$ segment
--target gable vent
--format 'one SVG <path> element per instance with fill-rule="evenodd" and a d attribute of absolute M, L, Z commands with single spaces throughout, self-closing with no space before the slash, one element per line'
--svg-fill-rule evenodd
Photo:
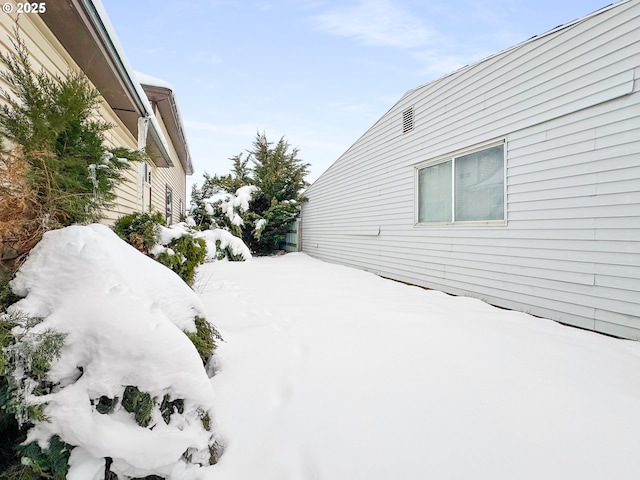
<path fill-rule="evenodd" d="M 412 106 L 402 111 L 402 130 L 404 134 L 411 132 L 414 128 L 414 107 Z"/>

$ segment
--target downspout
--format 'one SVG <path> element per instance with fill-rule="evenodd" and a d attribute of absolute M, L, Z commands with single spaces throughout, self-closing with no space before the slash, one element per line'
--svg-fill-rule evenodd
<path fill-rule="evenodd" d="M 142 150 L 146 147 L 147 141 L 146 143 L 149 127 L 150 116 L 138 117 L 138 138 L 137 140 L 138 150 Z"/>

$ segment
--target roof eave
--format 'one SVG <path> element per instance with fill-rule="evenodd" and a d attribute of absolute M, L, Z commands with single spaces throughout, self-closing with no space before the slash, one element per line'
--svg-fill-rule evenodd
<path fill-rule="evenodd" d="M 137 138 L 138 117 L 150 117 L 149 134 L 152 144 L 149 152 L 158 166 L 169 167 L 173 165 L 166 140 L 146 97 L 125 57 L 102 6 L 98 0 L 71 0 L 64 2 L 51 2 L 41 17 L 48 27 L 87 76 L 129 131 Z"/>
<path fill-rule="evenodd" d="M 178 107 L 175 95 L 171 89 L 155 85 L 148 85 L 142 82 L 142 87 L 149 99 L 156 104 L 159 111 L 165 121 L 165 126 L 173 144 L 181 164 L 184 170 L 187 175 L 192 175 L 194 171 L 184 129 Z"/>

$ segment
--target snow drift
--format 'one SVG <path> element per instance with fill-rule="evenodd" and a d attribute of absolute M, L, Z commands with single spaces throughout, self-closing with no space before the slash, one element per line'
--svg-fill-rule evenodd
<path fill-rule="evenodd" d="M 205 470 L 207 479 L 404 480 L 440 479 L 451 480 L 631 479 L 640 477 L 640 343 L 610 338 L 516 312 L 499 309 L 475 299 L 447 295 L 386 280 L 367 272 L 315 260 L 300 252 L 276 257 L 260 257 L 251 262 L 205 264 L 195 285 L 206 307 L 216 309 L 217 323 L 225 339 L 216 356 L 219 369 L 213 380 L 219 432 L 226 446 L 219 463 Z"/>

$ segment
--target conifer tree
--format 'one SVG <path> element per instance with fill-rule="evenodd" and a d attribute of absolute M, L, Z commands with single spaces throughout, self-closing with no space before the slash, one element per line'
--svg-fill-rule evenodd
<path fill-rule="evenodd" d="M 194 187 L 192 194 L 192 214 L 197 224 L 208 228 L 213 227 L 224 228 L 235 233 L 240 233 L 243 240 L 254 253 L 267 254 L 278 249 L 279 245 L 285 238 L 291 222 L 299 215 L 301 206 L 307 200 L 302 195 L 302 191 L 308 184 L 305 179 L 310 165 L 298 158 L 299 150 L 292 147 L 282 136 L 277 143 L 269 142 L 265 133 L 257 133 L 251 150 L 247 150 L 247 155 L 240 154 L 229 159 L 234 163 L 230 174 L 222 176 L 210 176 L 205 174 L 205 181 L 201 189 Z M 242 224 L 239 230 L 231 222 L 231 218 L 224 209 L 219 208 L 219 203 L 207 207 L 206 202 L 208 198 L 221 192 L 234 194 L 240 187 L 251 185 L 257 186 L 248 210 L 244 211 L 238 210 L 234 211 L 242 218 Z"/>
<path fill-rule="evenodd" d="M 0 55 L 0 61 L 5 67 L 0 76 L 10 87 L 10 91 L 2 90 L 0 94 L 4 102 L 0 110 L 0 134 L 11 149 L 0 154 L 0 176 L 12 174 L 21 178 L 0 182 L 0 185 L 13 185 L 1 192 L 0 203 L 8 208 L 22 206 L 21 210 L 0 219 L 0 223 L 7 222 L 1 230 L 0 245 L 10 241 L 25 244 L 17 248 L 19 256 L 34 245 L 45 231 L 78 223 L 87 223 L 99 220 L 105 208 L 109 207 L 115 198 L 115 186 L 124 180 L 123 171 L 129 167 L 129 161 L 139 161 L 146 156 L 143 152 L 122 148 L 108 149 L 105 143 L 105 132 L 113 127 L 96 115 L 100 102 L 99 92 L 93 88 L 82 72 L 69 71 L 65 76 L 52 75 L 43 70 L 36 71 L 31 64 L 26 46 L 15 30 L 14 51 Z M 21 201 L 11 196 L 22 197 Z"/>

